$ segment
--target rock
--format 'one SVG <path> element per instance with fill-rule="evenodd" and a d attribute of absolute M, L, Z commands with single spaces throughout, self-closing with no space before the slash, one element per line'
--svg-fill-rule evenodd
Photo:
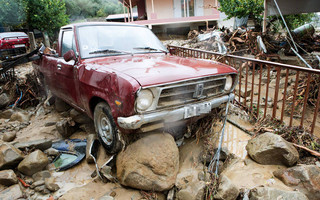
<path fill-rule="evenodd" d="M 50 148 L 46 150 L 43 152 L 49 156 L 58 156 L 60 154 L 59 151 L 53 148 Z"/>
<path fill-rule="evenodd" d="M 55 108 L 58 112 L 62 112 L 67 111 L 72 107 L 61 99 L 59 98 L 55 98 Z"/>
<path fill-rule="evenodd" d="M 9 142 L 13 141 L 16 137 L 16 132 L 7 132 L 3 134 L 3 136 L 2 140 L 5 142 Z"/>
<path fill-rule="evenodd" d="M 56 123 L 56 128 L 57 130 L 60 134 L 62 136 L 65 138 L 67 138 L 73 134 L 78 128 L 78 127 L 75 122 L 70 119 L 72 118 L 65 118 L 60 121 Z"/>
<path fill-rule="evenodd" d="M 11 185 L 19 183 L 18 182 L 18 180 L 16 175 L 13 170 L 9 169 L 11 170 L 6 170 L 0 171 L 0 184 L 7 186 L 11 186 Z"/>
<path fill-rule="evenodd" d="M 248 88 L 247 89 L 247 93 L 245 93 L 245 88 L 243 87 L 242 86 L 240 94 L 242 98 L 245 98 L 250 97 L 252 90 Z M 237 86 L 236 89 L 235 88 L 237 94 L 239 94 L 239 89 Z"/>
<path fill-rule="evenodd" d="M 37 192 L 44 193 L 44 192 L 46 188 L 46 186 L 45 185 L 41 185 L 36 187 L 33 189 Z"/>
<path fill-rule="evenodd" d="M 112 170 L 111 172 L 112 168 L 110 166 L 104 165 L 100 170 L 101 175 L 107 179 L 108 180 L 112 182 L 115 182 L 116 179 L 112 176 Z"/>
<path fill-rule="evenodd" d="M 0 108 L 4 108 L 5 107 L 10 103 L 10 99 L 6 93 L 2 93 L 1 95 L 0 93 Z"/>
<path fill-rule="evenodd" d="M 294 188 L 305 194 L 309 199 L 310 200 L 316 200 L 320 199 L 320 169 L 318 166 L 314 165 L 299 165 L 290 168 L 276 171 L 273 174 L 285 184 L 290 187 Z"/>
<path fill-rule="evenodd" d="M 200 200 L 204 199 L 204 190 L 206 186 L 205 182 L 204 181 L 201 181 L 197 182 L 193 182 L 189 184 L 188 183 L 188 187 L 177 192 L 176 197 L 177 200 Z"/>
<path fill-rule="evenodd" d="M 0 118 L 6 119 L 10 119 L 12 115 L 14 112 L 14 110 L 12 109 L 8 109 L 3 111 L 0 113 Z"/>
<path fill-rule="evenodd" d="M 41 140 L 36 140 L 25 142 L 21 142 L 14 144 L 15 147 L 21 150 L 25 150 L 26 148 L 31 149 L 38 149 L 43 151 L 51 147 L 52 145 L 52 140 L 46 139 L 39 139 Z"/>
<path fill-rule="evenodd" d="M 199 180 L 199 173 L 203 172 L 203 168 L 200 167 L 196 169 L 195 168 L 181 169 L 177 175 L 176 182 L 175 180 L 175 185 L 179 190 L 187 188 L 190 183 L 194 182 L 198 182 Z"/>
<path fill-rule="evenodd" d="M 94 163 L 94 159 L 90 156 L 90 148 L 93 142 L 93 141 L 97 139 L 97 135 L 95 134 L 89 134 L 86 139 L 87 139 L 86 154 L 86 159 L 87 163 L 92 164 L 90 163 Z"/>
<path fill-rule="evenodd" d="M 13 168 L 17 165 L 19 164 L 19 163 L 23 158 L 23 156 L 20 150 L 16 149 L 15 147 L 10 144 L 6 143 L 2 143 L 1 145 L 0 143 L 0 169 L 4 169 Z"/>
<path fill-rule="evenodd" d="M 23 194 L 21 189 L 19 185 L 20 184 L 16 184 L 14 185 L 13 185 L 6 189 L 1 191 L 0 194 L 0 199 L 3 200 L 13 200 L 18 199 L 24 196 L 23 195 Z"/>
<path fill-rule="evenodd" d="M 251 158 L 255 161 L 261 164 L 269 165 L 276 164 L 282 164 L 287 166 L 291 166 L 295 164 L 299 158 L 298 152 L 292 144 L 284 140 L 281 136 L 268 132 L 251 139 L 248 142 L 246 149 Z"/>
<path fill-rule="evenodd" d="M 115 199 L 111 196 L 107 195 L 100 197 L 99 200 L 113 200 Z"/>
<path fill-rule="evenodd" d="M 83 124 L 91 123 L 92 121 L 87 115 L 78 111 L 74 109 L 71 109 L 70 114 L 70 116 L 76 123 Z"/>
<path fill-rule="evenodd" d="M 47 127 L 53 126 L 56 125 L 56 122 L 46 122 L 44 126 Z"/>
<path fill-rule="evenodd" d="M 250 200 L 275 200 L 279 199 L 288 200 L 294 199 L 301 200 L 308 200 L 308 198 L 303 194 L 297 191 L 287 191 L 279 190 L 275 188 L 265 187 L 257 187 L 253 189 L 250 192 L 249 197 L 250 195 Z"/>
<path fill-rule="evenodd" d="M 25 122 L 29 122 L 29 115 L 21 112 L 16 112 L 12 114 L 10 118 L 10 121 L 14 121 Z"/>
<path fill-rule="evenodd" d="M 34 188 L 39 187 L 37 186 L 42 186 L 46 183 L 45 182 L 44 180 L 39 180 L 37 181 L 33 182 L 35 183 L 31 183 L 33 184 L 29 187 L 33 189 Z"/>
<path fill-rule="evenodd" d="M 31 176 L 32 175 L 35 173 L 40 171 L 46 167 L 48 163 L 48 159 L 46 155 L 40 150 L 36 150 L 27 156 L 26 157 L 18 166 L 18 170 L 24 174 L 27 175 Z"/>
<path fill-rule="evenodd" d="M 144 190 L 163 191 L 171 189 L 174 185 L 179 167 L 179 152 L 172 135 L 165 133 L 154 133 L 146 136 L 129 145 L 126 150 L 123 151 L 118 154 L 116 163 L 117 169 L 117 177 L 122 185 Z"/>
<path fill-rule="evenodd" d="M 222 200 L 233 200 L 237 199 L 238 196 L 240 191 L 239 190 L 229 179 L 227 176 L 223 175 L 221 175 L 219 179 L 219 184 L 217 192 L 214 196 L 215 199 Z"/>
<path fill-rule="evenodd" d="M 50 178 L 46 178 L 45 180 L 45 184 L 46 188 L 52 192 L 54 192 L 60 189 L 59 185 L 56 184 L 54 178 L 52 177 Z"/>
<path fill-rule="evenodd" d="M 47 170 L 43 170 L 45 171 L 41 171 L 36 173 L 32 175 L 33 180 L 35 181 L 46 180 L 44 179 L 49 178 L 51 177 L 51 173 Z"/>

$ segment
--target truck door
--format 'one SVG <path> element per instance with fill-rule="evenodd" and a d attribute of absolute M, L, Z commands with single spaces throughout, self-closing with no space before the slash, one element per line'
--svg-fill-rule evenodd
<path fill-rule="evenodd" d="M 64 60 L 63 55 L 68 51 L 72 49 L 75 53 L 76 51 L 75 41 L 73 31 L 72 29 L 66 29 L 61 32 L 62 36 L 61 37 L 61 48 L 60 56 L 57 62 L 56 75 L 56 84 L 57 84 L 56 88 L 58 88 L 59 96 L 65 100 L 69 103 L 77 105 L 77 94 L 78 88 L 75 87 L 79 84 L 76 84 L 76 68 L 75 61 L 71 60 L 72 61 L 67 62 Z"/>

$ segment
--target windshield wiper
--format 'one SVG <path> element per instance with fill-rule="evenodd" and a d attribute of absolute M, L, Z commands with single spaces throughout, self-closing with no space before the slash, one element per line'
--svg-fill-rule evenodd
<path fill-rule="evenodd" d="M 136 47 L 132 49 L 136 49 L 147 50 L 154 51 L 158 51 L 159 53 L 159 51 L 167 54 L 168 52 L 164 50 L 160 49 L 158 49 L 150 47 Z"/>
<path fill-rule="evenodd" d="M 128 52 L 120 50 L 109 49 L 106 49 L 102 50 L 98 50 L 90 52 L 89 53 L 89 54 L 93 54 L 106 53 L 104 54 L 111 53 L 120 53 L 129 54 L 133 54 L 130 52 Z"/>

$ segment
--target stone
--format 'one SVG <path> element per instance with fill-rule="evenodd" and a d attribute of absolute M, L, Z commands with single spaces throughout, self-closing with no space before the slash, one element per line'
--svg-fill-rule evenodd
<path fill-rule="evenodd" d="M 112 168 L 110 166 L 106 165 L 104 165 L 100 170 L 101 175 L 108 180 L 112 182 L 115 182 L 116 180 L 112 175 Z"/>
<path fill-rule="evenodd" d="M 221 175 L 219 179 L 219 185 L 217 191 L 218 192 L 214 195 L 214 199 L 221 200 L 233 200 L 237 199 L 238 195 L 239 195 L 240 191 L 229 179 L 227 176 L 223 175 Z"/>
<path fill-rule="evenodd" d="M 46 122 L 44 126 L 46 127 L 55 126 L 56 124 L 56 122 Z"/>
<path fill-rule="evenodd" d="M 50 148 L 46 150 L 43 152 L 49 156 L 58 156 L 60 154 L 59 151 L 53 148 Z"/>
<path fill-rule="evenodd" d="M 249 196 L 250 196 L 250 200 L 275 200 L 279 199 L 288 200 L 294 199 L 301 200 L 308 200 L 308 199 L 304 194 L 297 191 L 285 191 L 274 188 L 266 187 L 257 187 L 251 190 Z"/>
<path fill-rule="evenodd" d="M 316 200 L 320 199 L 320 169 L 318 166 L 314 165 L 299 165 L 286 169 L 278 170 L 273 173 L 275 177 L 279 179 L 285 184 L 290 187 L 298 190 L 303 193 L 307 196 L 309 200 Z"/>
<path fill-rule="evenodd" d="M 99 200 L 113 200 L 115 199 L 111 196 L 107 195 L 100 197 Z"/>
<path fill-rule="evenodd" d="M 10 121 L 18 121 L 23 123 L 25 122 L 29 122 L 29 115 L 21 112 L 16 112 L 12 114 L 10 118 Z"/>
<path fill-rule="evenodd" d="M 46 139 L 39 139 L 41 140 L 36 140 L 25 142 L 21 142 L 14 144 L 15 147 L 21 150 L 25 150 L 26 148 L 31 149 L 38 149 L 43 151 L 51 147 L 52 145 L 52 140 Z"/>
<path fill-rule="evenodd" d="M 247 87 L 247 92 L 246 94 L 245 89 L 246 88 L 242 87 L 240 93 L 240 95 L 243 99 L 244 98 L 250 97 L 252 90 L 248 88 Z M 237 86 L 236 89 L 235 88 L 237 94 L 239 94 L 239 89 Z"/>
<path fill-rule="evenodd" d="M 179 190 L 187 188 L 190 183 L 199 181 L 199 173 L 203 171 L 203 168 L 200 167 L 196 169 L 194 168 L 180 169 L 177 175 L 176 182 L 175 180 L 175 185 Z"/>
<path fill-rule="evenodd" d="M 54 101 L 55 105 L 55 109 L 59 112 L 62 112 L 67 111 L 72 107 L 61 99 L 59 98 L 55 98 L 55 103 Z"/>
<path fill-rule="evenodd" d="M 60 189 L 59 184 L 58 186 L 55 182 L 55 180 L 52 176 L 51 178 L 46 178 L 45 180 L 45 184 L 46 188 L 52 192 L 54 192 Z"/>
<path fill-rule="evenodd" d="M 3 134 L 3 136 L 2 140 L 5 142 L 9 142 L 13 141 L 16 137 L 16 132 L 7 132 Z"/>
<path fill-rule="evenodd" d="M 78 128 L 78 127 L 74 121 L 69 118 L 65 118 L 56 123 L 56 128 L 57 130 L 60 134 L 62 136 L 65 138 L 67 138 L 73 134 Z"/>
<path fill-rule="evenodd" d="M 176 199 L 179 200 L 203 200 L 204 198 L 204 192 L 206 185 L 204 181 L 201 181 L 197 182 L 193 182 L 189 184 L 188 184 L 187 188 L 179 190 L 176 195 Z"/>
<path fill-rule="evenodd" d="M 4 108 L 5 107 L 10 103 L 10 99 L 6 93 L 2 93 L 1 95 L 0 93 L 0 108 Z"/>
<path fill-rule="evenodd" d="M 299 158 L 299 154 L 293 145 L 285 140 L 280 136 L 273 133 L 267 132 L 249 140 L 246 149 L 250 157 L 255 161 L 261 164 L 270 165 L 282 165 L 291 166 L 295 164 Z"/>
<path fill-rule="evenodd" d="M 2 143 L 1 145 L 0 143 L 0 169 L 7 169 L 16 167 L 23 158 L 22 152 L 10 144 L 6 143 Z"/>
<path fill-rule="evenodd" d="M 18 180 L 16 175 L 13 170 L 9 169 L 10 170 L 4 170 L 0 171 L 0 184 L 7 186 L 11 186 L 11 185 L 19 183 L 18 182 Z"/>
<path fill-rule="evenodd" d="M 4 190 L 3 189 L 0 193 L 0 199 L 3 200 L 13 200 L 18 199 L 23 197 L 23 194 L 21 189 L 19 185 L 20 184 L 17 184 L 13 185 Z"/>
<path fill-rule="evenodd" d="M 33 182 L 31 186 L 29 187 L 32 188 L 32 189 L 37 187 L 40 186 L 44 185 L 45 183 L 45 181 L 43 180 L 39 180 L 34 182 Z"/>
<path fill-rule="evenodd" d="M 32 175 L 33 180 L 35 181 L 46 180 L 44 179 L 49 178 L 51 177 L 51 173 L 47 170 L 43 170 L 45 171 L 41 171 L 36 173 Z"/>
<path fill-rule="evenodd" d="M 14 112 L 14 110 L 12 109 L 8 109 L 6 110 L 5 110 L 1 112 L 0 113 L 0 118 L 6 119 L 10 119 L 12 115 Z"/>
<path fill-rule="evenodd" d="M 25 158 L 18 166 L 18 170 L 24 174 L 30 176 L 37 172 L 41 171 L 42 170 L 47 166 L 49 161 L 48 160 L 47 156 L 40 150 L 36 150 L 27 156 Z"/>
<path fill-rule="evenodd" d="M 77 123 L 82 124 L 86 124 L 92 122 L 92 118 L 91 120 L 86 114 L 80 112 L 75 109 L 71 109 L 70 112 L 70 117 Z"/>
<path fill-rule="evenodd" d="M 155 134 L 150 134 L 138 140 L 131 144 L 123 151 L 118 154 L 116 162 L 117 170 L 117 177 L 120 183 L 125 186 L 129 186 L 133 188 L 144 190 L 161 191 L 169 190 L 174 186 L 179 167 L 179 152 L 173 137 L 169 134 L 165 133 L 153 133 Z"/>
<path fill-rule="evenodd" d="M 86 139 L 87 139 L 86 154 L 86 159 L 87 163 L 92 164 L 90 163 L 94 163 L 94 160 L 90 154 L 90 148 L 93 142 L 93 141 L 97 139 L 97 135 L 95 134 L 89 134 Z"/>
<path fill-rule="evenodd" d="M 36 187 L 33 189 L 37 192 L 43 193 L 46 188 L 46 186 L 45 185 L 41 185 Z"/>

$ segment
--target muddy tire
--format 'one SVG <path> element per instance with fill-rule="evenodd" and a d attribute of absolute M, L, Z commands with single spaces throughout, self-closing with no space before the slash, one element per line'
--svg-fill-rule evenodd
<path fill-rule="evenodd" d="M 119 132 L 117 127 L 111 114 L 109 106 L 105 102 L 101 102 L 96 105 L 96 106 L 94 110 L 94 124 L 96 132 L 101 143 L 107 151 L 108 153 L 112 154 L 116 153 L 121 150 L 122 145 L 120 141 Z"/>

